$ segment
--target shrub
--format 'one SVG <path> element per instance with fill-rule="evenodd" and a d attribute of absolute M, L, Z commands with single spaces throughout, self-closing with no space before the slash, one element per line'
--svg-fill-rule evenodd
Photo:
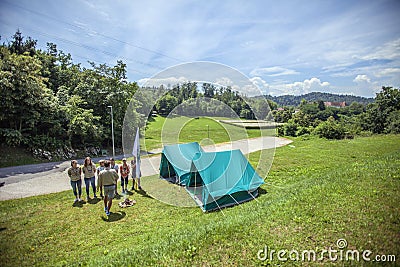
<path fill-rule="evenodd" d="M 284 126 L 282 125 L 278 125 L 276 129 L 277 129 L 277 135 L 280 136 L 284 136 L 285 135 L 284 132 Z"/>
<path fill-rule="evenodd" d="M 312 130 L 311 129 L 310 127 L 299 127 L 296 133 L 297 136 L 301 136 L 303 135 L 310 134 Z"/>
<path fill-rule="evenodd" d="M 294 123 L 289 121 L 289 122 L 284 125 L 284 135 L 287 136 L 291 136 L 295 137 L 296 135 L 297 130 L 298 126 L 298 125 Z"/>
<path fill-rule="evenodd" d="M 326 121 L 321 123 L 315 128 L 314 133 L 318 135 L 320 137 L 330 139 L 341 139 L 345 138 L 346 134 L 346 130 L 344 126 L 341 124 L 337 122 L 331 117 L 331 118 Z"/>

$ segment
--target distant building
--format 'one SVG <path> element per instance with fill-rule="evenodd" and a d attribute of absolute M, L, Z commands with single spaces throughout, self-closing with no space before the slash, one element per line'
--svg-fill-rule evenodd
<path fill-rule="evenodd" d="M 344 101 L 342 102 L 324 102 L 325 107 L 332 107 L 341 108 L 346 106 L 346 102 Z"/>

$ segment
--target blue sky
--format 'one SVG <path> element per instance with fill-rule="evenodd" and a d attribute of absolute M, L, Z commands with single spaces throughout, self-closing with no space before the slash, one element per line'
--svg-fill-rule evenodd
<path fill-rule="evenodd" d="M 45 48 L 47 42 L 56 43 L 59 49 L 72 55 L 74 62 L 87 66 L 87 60 L 114 65 L 119 58 L 127 64 L 128 80 L 142 82 L 164 69 L 180 63 L 196 61 L 210 61 L 225 64 L 242 72 L 265 93 L 274 95 L 291 94 L 302 94 L 314 91 L 358 95 L 372 97 L 383 86 L 400 87 L 400 0 L 330 1 L 218 1 L 214 0 L 204 1 L 124 1 L 120 0 L 106 1 L 79 0 L 63 1 L 37 0 L 1 0 L 0 5 L 0 34 L 3 41 L 9 40 L 18 28 L 24 35 L 37 39 L 39 48 Z"/>

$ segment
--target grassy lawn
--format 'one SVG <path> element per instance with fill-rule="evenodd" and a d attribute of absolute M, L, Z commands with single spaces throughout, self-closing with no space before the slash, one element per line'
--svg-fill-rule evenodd
<path fill-rule="evenodd" d="M 220 143 L 224 142 L 257 137 L 261 136 L 261 133 L 259 129 L 247 129 L 219 122 L 218 120 L 223 118 L 200 117 L 199 119 L 194 119 L 182 116 L 173 118 L 168 118 L 157 116 L 154 121 L 149 122 L 148 127 L 145 132 L 145 138 L 142 142 L 142 149 L 146 144 L 146 150 L 150 150 L 162 147 L 162 143 L 169 144 L 192 142 L 196 141 L 201 143 L 201 145 L 207 145 L 212 143 Z M 262 131 L 263 136 L 274 136 L 275 134 L 274 130 L 268 129 L 263 129 Z"/>
<path fill-rule="evenodd" d="M 292 145 L 276 149 L 273 165 L 257 200 L 216 212 L 204 213 L 198 208 L 181 208 L 170 206 L 135 192 L 131 197 L 138 201 L 134 207 L 123 209 L 113 206 L 110 220 L 105 219 L 101 202 L 84 204 L 80 207 L 72 207 L 73 193 L 69 191 L 54 194 L 0 202 L 0 252 L 2 256 L 2 266 L 30 266 L 34 265 L 61 266 L 65 265 L 116 266 L 268 266 L 271 262 L 257 260 L 257 252 L 265 247 L 276 250 L 315 250 L 320 251 L 329 247 L 335 248 L 338 238 L 346 238 L 349 249 L 370 250 L 375 254 L 394 254 L 400 260 L 400 155 L 400 135 L 355 138 L 355 140 L 328 141 L 323 139 L 295 139 Z M 290 265 L 304 265 L 301 261 L 289 261 Z M 258 159 L 258 152 L 250 155 L 250 159 Z M 308 265 L 320 265 L 321 263 L 304 262 Z M 273 264 L 280 263 L 275 255 Z M 338 264 L 351 265 L 349 261 Z M 361 261 L 352 265 L 366 264 Z"/>

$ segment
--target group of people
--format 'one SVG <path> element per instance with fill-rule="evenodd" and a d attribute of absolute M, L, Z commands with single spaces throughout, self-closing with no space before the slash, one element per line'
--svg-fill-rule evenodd
<path fill-rule="evenodd" d="M 93 193 L 93 197 L 97 198 L 96 192 L 100 191 L 100 196 L 104 201 L 104 210 L 108 216 L 110 214 L 110 210 L 114 196 L 118 194 L 117 188 L 118 180 L 120 177 L 122 194 L 126 194 L 128 191 L 129 176 L 131 175 L 133 181 L 131 190 L 135 190 L 135 183 L 137 183 L 138 189 L 142 190 L 140 183 L 140 175 L 136 176 L 136 159 L 131 160 L 130 165 L 127 164 L 127 159 L 123 157 L 121 166 L 117 166 L 113 157 L 108 160 L 100 160 L 98 168 L 93 162 L 90 157 L 85 158 L 83 166 L 79 166 L 76 160 L 71 160 L 71 166 L 67 171 L 75 198 L 74 202 L 80 202 L 82 195 L 82 173 L 84 178 L 87 201 L 90 201 L 90 187 L 92 187 Z M 96 185 L 96 174 L 97 176 L 97 188 Z"/>

